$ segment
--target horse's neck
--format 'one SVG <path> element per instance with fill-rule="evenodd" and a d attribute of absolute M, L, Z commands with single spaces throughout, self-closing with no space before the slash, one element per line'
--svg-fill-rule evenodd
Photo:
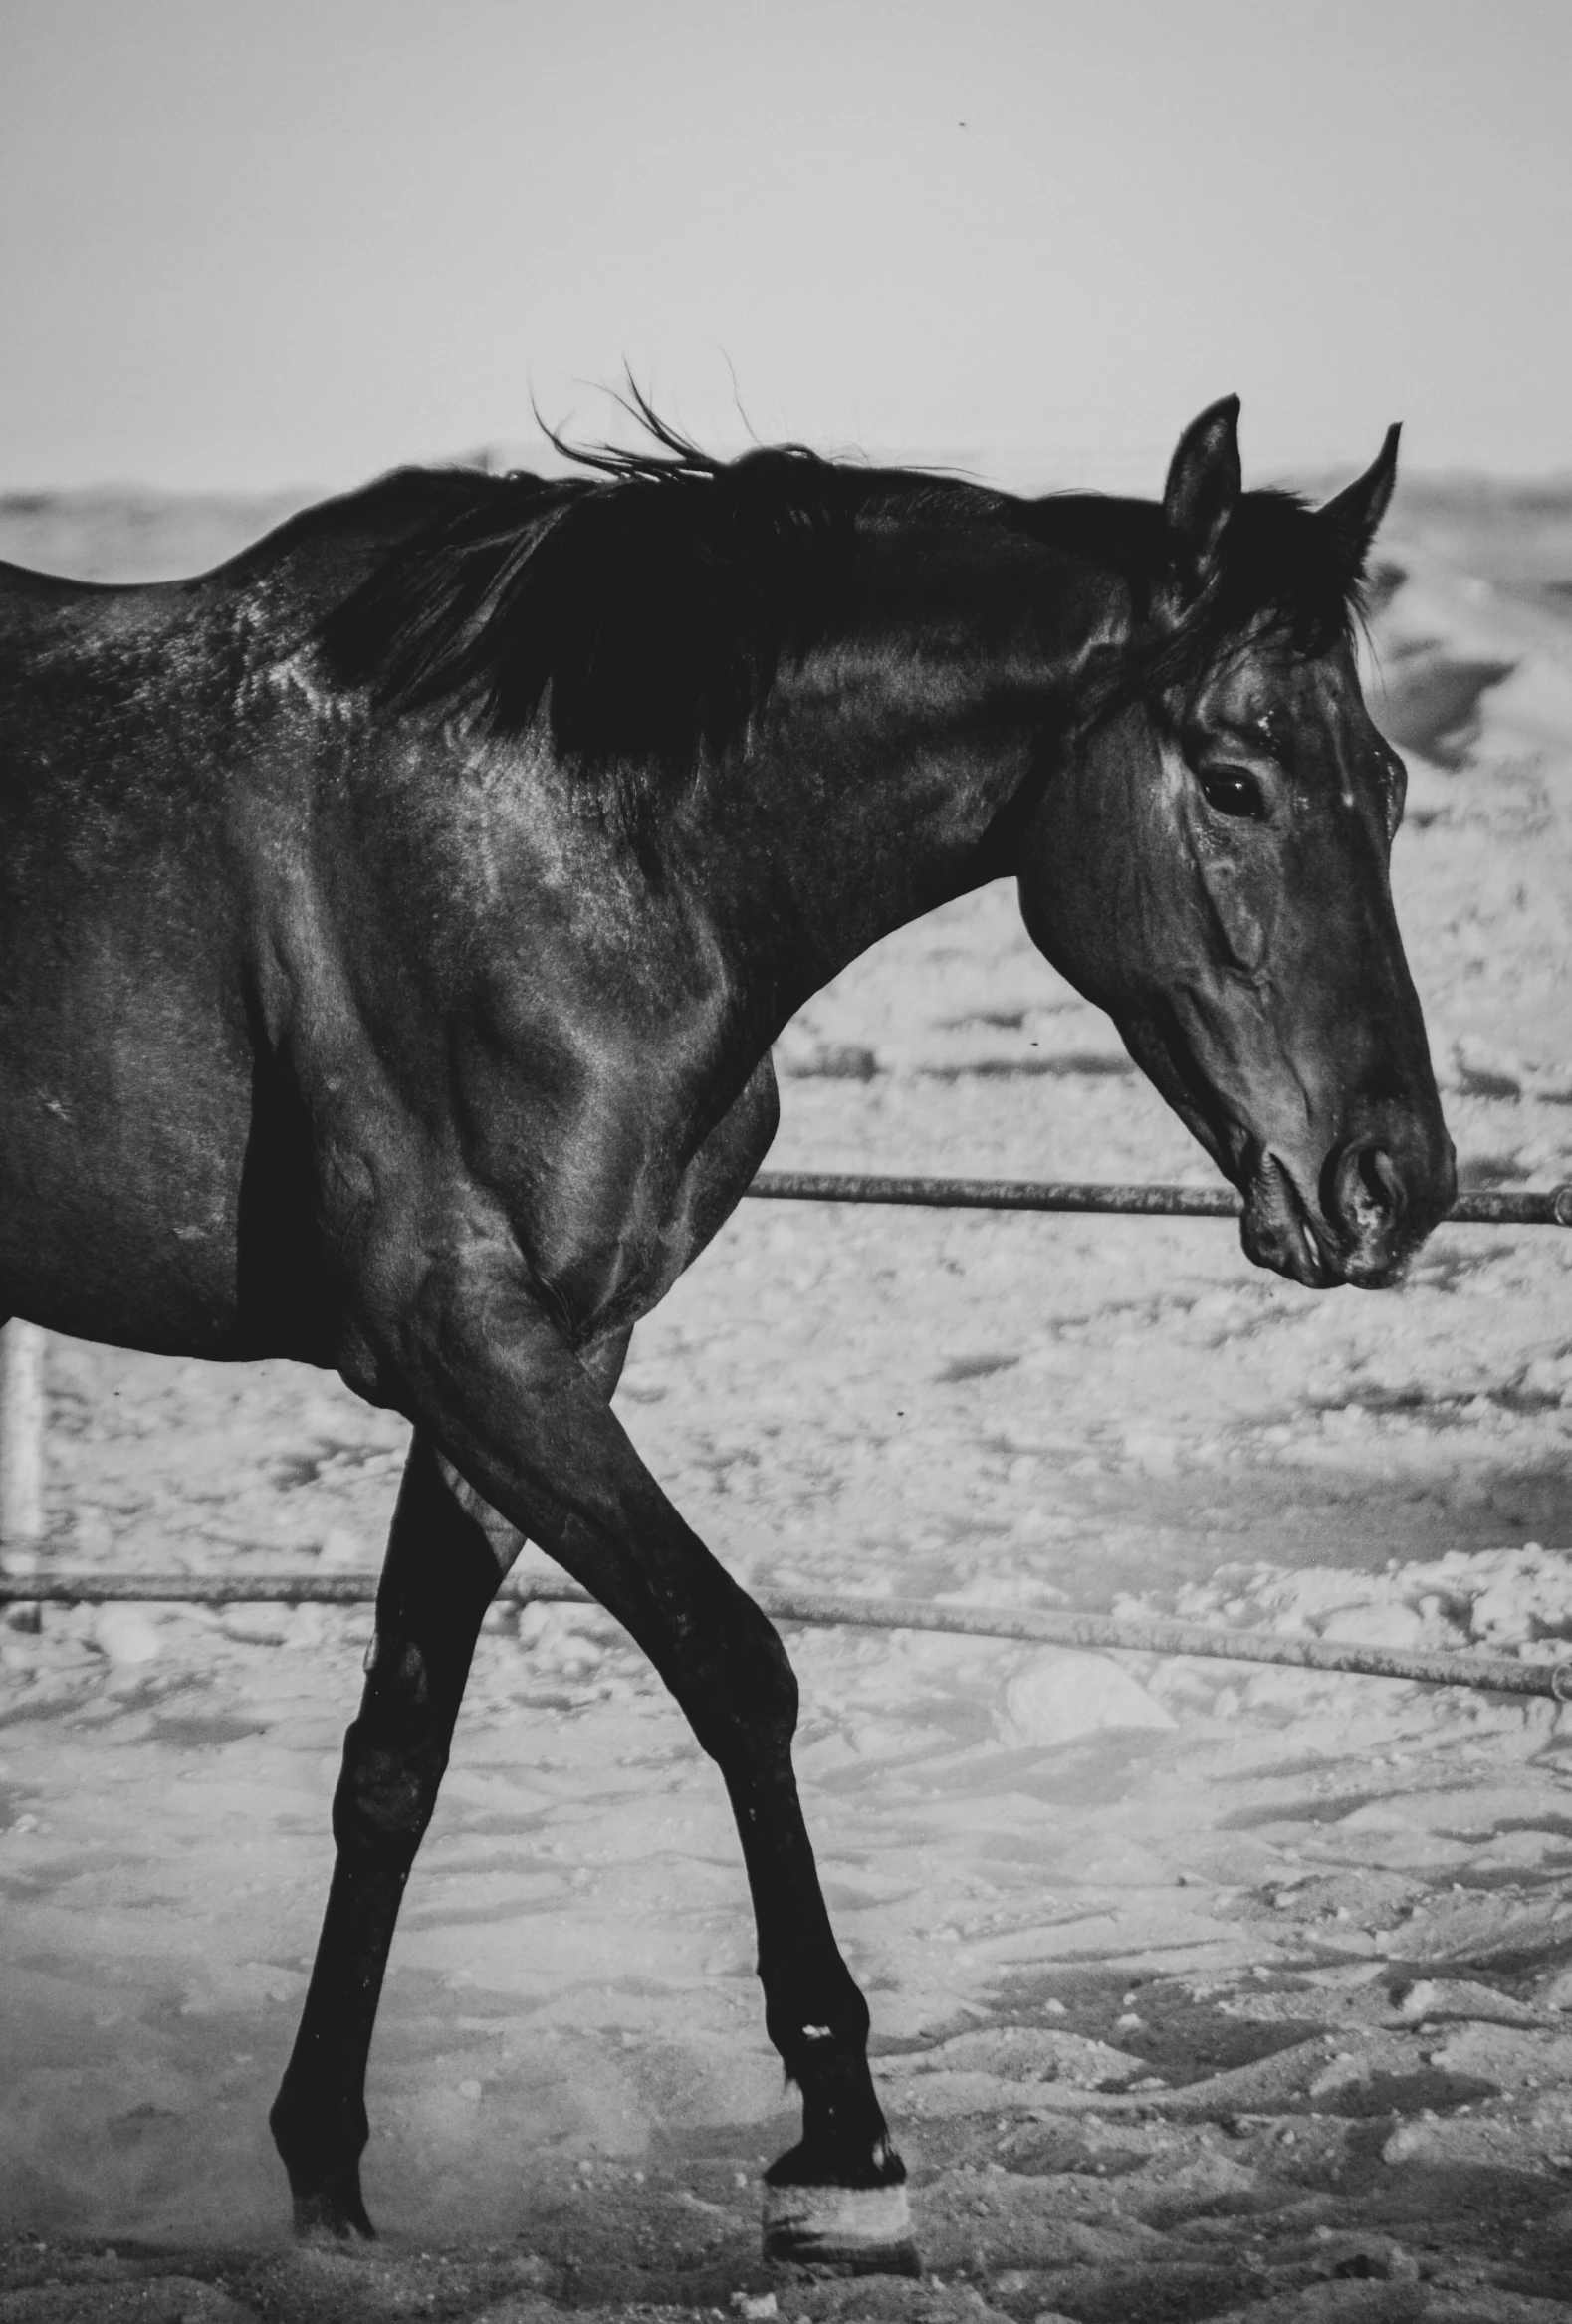
<path fill-rule="evenodd" d="M 924 675 L 909 672 L 887 695 L 856 689 L 854 714 L 832 691 L 786 700 L 761 749 L 745 761 L 746 807 L 726 814 L 727 915 L 739 965 L 772 986 L 788 1012 L 880 939 L 951 899 L 1013 869 L 1011 813 L 1040 772 L 1040 738 L 1052 715 L 1046 686 L 1034 707 L 1018 702 L 1011 715 L 983 700 L 968 713 Z"/>

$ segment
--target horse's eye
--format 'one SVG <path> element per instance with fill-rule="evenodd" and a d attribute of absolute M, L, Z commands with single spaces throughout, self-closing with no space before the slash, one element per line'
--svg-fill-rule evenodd
<path fill-rule="evenodd" d="M 1208 769 L 1198 777 L 1205 800 L 1215 812 L 1232 816 L 1265 820 L 1266 805 L 1259 783 L 1252 774 L 1235 767 Z"/>

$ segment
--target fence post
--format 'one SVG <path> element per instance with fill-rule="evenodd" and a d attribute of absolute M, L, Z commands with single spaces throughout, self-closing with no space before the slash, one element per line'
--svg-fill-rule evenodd
<path fill-rule="evenodd" d="M 15 1318 L 0 1331 L 0 1548 L 24 1547 L 40 1540 L 44 1531 L 44 1333 L 38 1325 Z"/>

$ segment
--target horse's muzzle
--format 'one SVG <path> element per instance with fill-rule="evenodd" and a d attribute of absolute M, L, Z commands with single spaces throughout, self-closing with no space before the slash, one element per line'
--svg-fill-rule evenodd
<path fill-rule="evenodd" d="M 1456 1200 L 1456 1170 L 1450 1141 L 1443 1135 L 1439 1150 L 1402 1158 L 1374 1138 L 1349 1139 L 1333 1151 L 1322 1170 L 1317 1199 L 1306 1194 L 1287 1165 L 1269 1149 L 1263 1152 L 1246 1190 L 1242 1240 L 1249 1258 L 1310 1287 L 1350 1286 L 1373 1289 L 1396 1286 L 1423 1241 Z"/>

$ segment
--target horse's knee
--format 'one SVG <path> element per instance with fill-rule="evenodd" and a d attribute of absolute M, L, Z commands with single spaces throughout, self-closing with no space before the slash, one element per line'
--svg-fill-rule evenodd
<path fill-rule="evenodd" d="M 412 1860 L 433 1812 L 448 1756 L 445 1743 L 428 1738 L 409 1744 L 392 1745 L 366 1741 L 357 1722 L 346 1733 L 343 1766 L 333 1804 L 333 1831 L 337 1848 L 345 1854 L 406 1863 Z"/>
<path fill-rule="evenodd" d="M 798 1719 L 798 1685 L 782 1640 L 766 1616 L 750 1605 L 746 1624 L 720 1639 L 696 1676 L 686 1708 L 701 1745 L 720 1760 L 733 1755 L 740 1745 L 788 1746 Z"/>
<path fill-rule="evenodd" d="M 799 1711 L 799 1687 L 784 1643 L 772 1625 L 764 1618 L 760 1635 L 747 1659 L 750 1694 L 766 1724 L 788 1740 L 794 1733 Z"/>

